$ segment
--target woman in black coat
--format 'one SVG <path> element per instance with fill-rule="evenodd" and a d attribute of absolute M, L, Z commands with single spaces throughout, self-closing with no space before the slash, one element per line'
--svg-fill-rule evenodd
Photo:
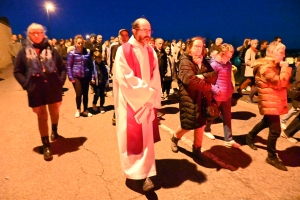
<path fill-rule="evenodd" d="M 44 26 L 34 23 L 27 28 L 27 42 L 25 46 L 18 54 L 15 65 L 14 72 L 14 76 L 23 88 L 28 94 L 28 99 L 29 105 L 38 116 L 38 125 L 43 145 L 44 157 L 45 160 L 52 160 L 52 155 L 50 147 L 48 128 L 48 118 L 47 105 L 51 117 L 52 129 L 51 140 L 56 140 L 58 137 L 57 128 L 59 117 L 59 110 L 62 100 L 62 87 L 66 78 L 66 69 L 58 52 L 48 44 L 48 40 L 45 34 Z"/>
<path fill-rule="evenodd" d="M 180 121 L 181 125 L 176 131 L 171 139 L 171 147 L 173 152 L 178 152 L 178 147 L 177 143 L 183 135 L 191 130 L 194 130 L 194 139 L 193 152 L 197 157 L 201 158 L 201 150 L 204 127 L 206 123 L 206 119 L 202 117 L 201 112 L 201 107 L 202 97 L 204 94 L 207 98 L 211 98 L 211 84 L 214 84 L 217 78 L 217 74 L 210 65 L 203 57 L 205 54 L 205 43 L 203 38 L 199 37 L 195 37 L 187 44 L 187 49 L 185 54 L 181 56 L 179 63 L 178 86 L 179 84 L 179 97 Z"/>

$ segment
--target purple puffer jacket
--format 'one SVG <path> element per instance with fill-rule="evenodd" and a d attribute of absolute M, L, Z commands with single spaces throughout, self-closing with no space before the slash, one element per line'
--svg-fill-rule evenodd
<path fill-rule="evenodd" d="M 214 59 L 213 58 L 210 60 L 210 64 L 214 70 L 215 71 L 218 73 L 218 77 L 215 85 L 212 85 L 212 89 L 211 90 L 214 96 L 215 100 L 220 101 L 226 101 L 231 97 L 233 92 L 234 92 L 234 88 L 232 84 L 231 78 L 232 72 L 232 66 L 231 62 L 227 62 L 226 64 L 222 64 L 218 62 Z M 219 95 L 216 94 L 220 93 L 219 94 Z"/>
<path fill-rule="evenodd" d="M 67 67 L 68 77 L 70 81 L 74 80 L 74 78 L 91 78 L 92 80 L 93 69 L 93 65 L 92 60 L 90 56 L 90 53 L 84 48 L 82 52 L 83 53 L 79 53 L 76 48 L 74 50 L 70 51 L 67 57 Z"/>

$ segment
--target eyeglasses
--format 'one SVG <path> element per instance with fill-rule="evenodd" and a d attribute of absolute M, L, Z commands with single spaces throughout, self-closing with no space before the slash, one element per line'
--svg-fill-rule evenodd
<path fill-rule="evenodd" d="M 203 47 L 204 46 L 197 45 L 193 45 L 194 48 L 198 49 L 202 49 Z"/>
<path fill-rule="evenodd" d="M 39 36 L 45 33 L 41 31 L 42 32 L 30 32 L 28 33 L 32 36 Z"/>
<path fill-rule="evenodd" d="M 84 44 L 81 42 L 76 43 L 79 45 L 80 45 Z"/>
<path fill-rule="evenodd" d="M 148 29 L 137 29 L 137 28 L 134 30 L 138 30 L 145 33 L 151 33 L 152 35 L 153 31 L 154 30 Z"/>

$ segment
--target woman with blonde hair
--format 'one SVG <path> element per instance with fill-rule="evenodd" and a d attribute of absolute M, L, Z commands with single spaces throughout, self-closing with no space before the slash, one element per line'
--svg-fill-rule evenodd
<path fill-rule="evenodd" d="M 213 69 L 218 73 L 218 77 L 216 83 L 212 87 L 212 92 L 217 103 L 220 108 L 221 113 L 223 121 L 223 125 L 225 141 L 224 146 L 238 148 L 241 146 L 232 139 L 231 113 L 231 101 L 232 95 L 234 91 L 234 87 L 231 80 L 232 78 L 232 65 L 230 60 L 234 52 L 234 49 L 232 45 L 224 43 L 220 45 L 219 51 L 214 58 L 211 58 L 210 63 Z M 214 120 L 208 120 L 204 131 L 204 135 L 211 139 L 215 139 L 214 135 L 211 132 L 211 125 Z"/>
<path fill-rule="evenodd" d="M 88 106 L 88 96 L 89 84 L 92 79 L 93 69 L 93 65 L 91 57 L 89 51 L 83 47 L 83 37 L 80 35 L 76 35 L 74 41 L 75 45 L 73 50 L 69 52 L 67 59 L 67 63 L 68 77 L 72 83 L 75 90 L 76 96 L 76 105 L 77 109 L 75 113 L 76 118 L 80 117 L 80 114 L 86 117 L 90 117 L 93 115 L 87 110 Z M 81 113 L 81 102 L 83 102 L 83 112 Z"/>
<path fill-rule="evenodd" d="M 205 53 L 205 42 L 203 38 L 199 37 L 195 37 L 188 43 L 186 52 L 180 57 L 179 64 L 179 72 L 178 77 L 179 93 L 180 125 L 176 131 L 171 139 L 171 148 L 173 152 L 178 152 L 178 142 L 183 135 L 191 130 L 194 130 L 194 139 L 193 152 L 199 159 L 203 158 L 201 152 L 202 143 L 203 135 L 203 131 L 206 123 L 206 119 L 201 115 L 201 105 L 203 94 L 207 97 L 211 97 L 211 85 L 214 84 L 217 77 L 217 74 L 210 65 L 204 58 L 203 56 Z"/>

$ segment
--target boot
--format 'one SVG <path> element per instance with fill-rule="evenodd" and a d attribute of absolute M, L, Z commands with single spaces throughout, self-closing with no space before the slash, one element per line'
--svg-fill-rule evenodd
<path fill-rule="evenodd" d="M 153 183 L 149 177 L 148 176 L 145 180 L 145 182 L 143 184 L 143 191 L 147 192 L 148 191 L 152 190 L 154 188 L 154 184 Z"/>
<path fill-rule="evenodd" d="M 193 146 L 193 153 L 199 160 L 203 161 L 207 161 L 207 157 L 201 152 L 201 147 L 197 147 L 197 149 L 193 144 L 192 148 Z"/>
<path fill-rule="evenodd" d="M 54 140 L 58 139 L 59 135 L 57 132 L 57 124 L 52 124 L 52 132 L 50 137 L 51 141 L 56 141 Z"/>
<path fill-rule="evenodd" d="M 249 147 L 254 150 L 257 150 L 257 148 L 254 144 L 254 142 L 251 136 L 248 134 L 246 137 L 246 142 Z"/>
<path fill-rule="evenodd" d="M 175 153 L 179 152 L 178 151 L 178 141 L 181 139 L 179 139 L 175 137 L 174 138 L 174 134 L 171 139 L 171 150 Z"/>
<path fill-rule="evenodd" d="M 43 146 L 43 150 L 44 160 L 49 161 L 51 161 L 53 158 L 52 153 L 50 148 L 50 144 L 49 137 L 47 136 L 45 136 L 41 138 L 42 140 Z"/>
<path fill-rule="evenodd" d="M 267 163 L 271 165 L 280 170 L 287 171 L 288 171 L 286 167 L 277 157 L 271 158 L 272 157 L 267 157 L 266 160 Z"/>

